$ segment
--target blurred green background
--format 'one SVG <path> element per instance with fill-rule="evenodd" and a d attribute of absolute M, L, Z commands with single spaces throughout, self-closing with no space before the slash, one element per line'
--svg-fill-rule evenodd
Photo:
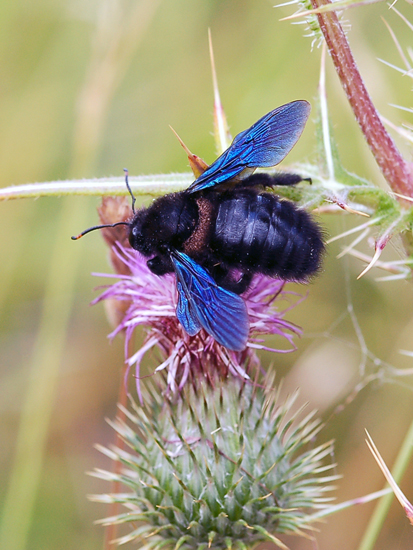
<path fill-rule="evenodd" d="M 212 91 L 207 32 L 211 28 L 221 97 L 234 136 L 269 110 L 295 99 L 316 100 L 321 49 L 312 48 L 303 26 L 278 21 L 295 8 L 275 9 L 268 0 L 140 0 L 40 0 L 29 2 L 4 0 L 0 8 L 0 186 L 61 179 L 120 176 L 125 165 L 133 175 L 187 170 L 187 160 L 167 124 L 173 125 L 192 151 L 211 163 L 215 156 L 212 128 Z M 97 222 L 97 198 L 74 197 L 15 201 L 0 204 L 1 264 L 0 273 L 0 411 L 0 498 L 3 514 L 3 540 L 6 549 L 101 549 L 104 529 L 92 523 L 107 513 L 103 506 L 88 502 L 86 494 L 108 491 L 108 485 L 84 474 L 96 467 L 110 468 L 110 463 L 93 448 L 94 443 L 109 445 L 115 438 L 104 417 L 114 417 L 123 359 L 122 339 L 109 343 L 106 336 L 110 329 L 102 306 L 88 307 L 98 282 L 90 273 L 110 271 L 105 246 L 97 233 L 74 244 L 68 237 Z M 301 388 L 302 400 L 317 408 L 328 423 L 322 437 L 336 439 L 337 473 L 343 475 L 336 494 L 339 501 L 366 494 L 384 486 L 382 477 L 364 442 L 364 428 L 368 428 L 389 466 L 393 461 L 413 414 L 411 378 L 392 376 L 389 367 L 380 371 L 380 359 L 399 369 L 411 369 L 413 359 L 399 354 L 399 349 L 413 350 L 412 290 L 409 282 L 378 283 L 376 269 L 357 283 L 356 276 L 365 267 L 359 261 L 335 258 L 344 242 L 330 246 L 322 274 L 309 288 L 295 289 L 309 297 L 287 317 L 305 329 L 297 353 L 285 356 L 263 355 L 263 364 L 275 366 L 287 389 Z M 412 116 L 389 105 L 411 106 L 411 80 L 379 62 L 378 57 L 401 67 L 400 57 L 382 18 L 387 19 L 404 48 L 411 44 L 412 30 L 383 3 L 346 12 L 345 19 L 351 22 L 350 42 L 367 86 L 380 112 L 397 125 Z M 331 118 L 343 163 L 348 169 L 383 185 L 328 59 L 327 80 Z M 319 548 L 356 548 L 372 510 L 371 504 L 337 514 L 316 533 Z M 394 504 L 381 536 L 379 548 L 411 548 L 413 534 L 399 506 Z M 310 123 L 285 164 L 315 160 L 314 121 Z M 328 235 L 335 235 L 361 222 L 354 216 L 322 217 Z M 364 375 L 359 372 L 362 356 L 361 333 L 370 354 Z M 314 548 L 312 541 L 285 538 L 291 548 Z M 411 500 L 413 471 L 410 467 L 401 485 Z M 384 376 L 357 392 L 357 387 L 379 370 Z M 401 256 L 401 247 L 397 244 L 386 252 L 386 259 Z M 397 7 L 411 18 L 411 6 L 399 2 Z M 16 460 L 18 448 L 33 470 Z M 23 451 L 30 440 L 36 452 L 29 455 Z M 347 311 L 353 307 L 359 335 Z M 397 139 L 404 154 L 410 158 L 410 149 Z M 18 435 L 23 417 L 27 432 Z M 355 390 L 353 401 L 343 402 Z M 331 415 L 343 403 L 342 412 Z"/>

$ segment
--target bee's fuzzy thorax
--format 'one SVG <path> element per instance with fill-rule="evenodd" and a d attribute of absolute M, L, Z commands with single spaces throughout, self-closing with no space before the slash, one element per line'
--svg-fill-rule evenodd
<path fill-rule="evenodd" d="M 208 200 L 202 197 L 197 199 L 198 211 L 198 221 L 194 231 L 191 235 L 185 242 L 183 247 L 183 251 L 190 256 L 200 255 L 208 246 L 211 233 L 214 210 L 213 204 Z"/>

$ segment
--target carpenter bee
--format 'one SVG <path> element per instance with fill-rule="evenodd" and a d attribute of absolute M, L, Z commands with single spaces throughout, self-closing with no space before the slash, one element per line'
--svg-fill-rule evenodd
<path fill-rule="evenodd" d="M 270 175 L 263 173 L 251 174 L 256 168 L 276 166 L 288 154 L 302 133 L 310 111 L 310 104 L 305 101 L 294 101 L 269 112 L 248 129 L 237 135 L 228 149 L 184 191 L 169 194 L 155 200 L 151 206 L 134 211 L 135 201 L 126 176 L 126 185 L 132 197 L 133 216 L 129 222 L 119 222 L 108 227 L 125 223 L 129 228 L 129 241 L 132 247 L 148 258 L 147 265 L 154 274 L 161 276 L 175 271 L 178 297 L 176 313 L 178 319 L 189 335 L 196 335 L 202 327 L 219 343 L 231 350 L 240 351 L 245 348 L 249 330 L 247 308 L 240 295 L 247 290 L 255 273 L 259 273 L 289 281 L 305 282 L 318 270 L 324 248 L 321 229 L 308 213 L 287 200 L 281 200 L 274 193 L 264 192 L 264 188 L 276 185 L 295 185 L 304 179 L 300 175 L 288 173 Z M 79 237 L 91 230 L 109 225 L 93 227 L 83 232 Z"/>

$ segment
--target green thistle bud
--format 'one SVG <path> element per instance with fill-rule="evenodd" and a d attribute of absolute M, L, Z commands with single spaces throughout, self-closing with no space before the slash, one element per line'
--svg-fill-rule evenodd
<path fill-rule="evenodd" d="M 311 524 L 311 510 L 325 506 L 328 499 L 324 494 L 333 487 L 328 484 L 335 476 L 322 476 L 332 465 L 323 465 L 323 459 L 332 452 L 331 442 L 311 449 L 314 438 L 322 426 L 312 412 L 300 420 L 302 410 L 291 413 L 296 395 L 281 402 L 279 392 L 232 380 L 214 388 L 200 383 L 196 391 L 188 385 L 179 398 L 172 402 L 153 392 L 143 408 L 133 404 L 133 413 L 127 413 L 131 426 L 117 421 L 113 426 L 131 450 L 101 449 L 105 454 L 123 464 L 124 469 L 121 475 L 100 471 L 95 474 L 105 479 L 119 481 L 131 490 L 127 493 L 95 496 L 99 502 L 121 502 L 129 512 L 101 521 L 105 524 L 133 522 L 134 531 L 117 542 L 138 541 L 144 549 L 202 549 L 207 547 L 244 550 L 263 540 L 270 540 L 285 548 L 275 533 L 299 533 Z"/>

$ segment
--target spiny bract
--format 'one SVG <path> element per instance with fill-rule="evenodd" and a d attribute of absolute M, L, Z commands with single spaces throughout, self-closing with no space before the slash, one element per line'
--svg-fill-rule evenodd
<path fill-rule="evenodd" d="M 129 493 L 95 496 L 101 502 L 122 502 L 130 511 L 105 520 L 104 524 L 133 522 L 134 530 L 117 542 L 121 543 L 136 539 L 144 549 L 169 549 L 237 548 L 244 549 L 266 539 L 285 547 L 274 533 L 299 533 L 311 523 L 311 510 L 322 507 L 329 499 L 324 496 L 333 477 L 321 475 L 332 466 L 324 465 L 322 460 L 332 452 L 331 443 L 305 449 L 322 427 L 312 412 L 303 418 L 302 412 L 290 413 L 296 397 L 290 397 L 280 404 L 279 392 L 234 380 L 212 388 L 200 383 L 196 392 L 188 386 L 183 394 L 172 402 L 153 393 L 144 408 L 133 405 L 134 413 L 128 413 L 129 425 L 118 421 L 113 424 L 131 451 L 100 449 L 124 465 L 122 475 L 99 471 L 97 475 L 108 480 L 119 480 L 130 489 Z"/>

